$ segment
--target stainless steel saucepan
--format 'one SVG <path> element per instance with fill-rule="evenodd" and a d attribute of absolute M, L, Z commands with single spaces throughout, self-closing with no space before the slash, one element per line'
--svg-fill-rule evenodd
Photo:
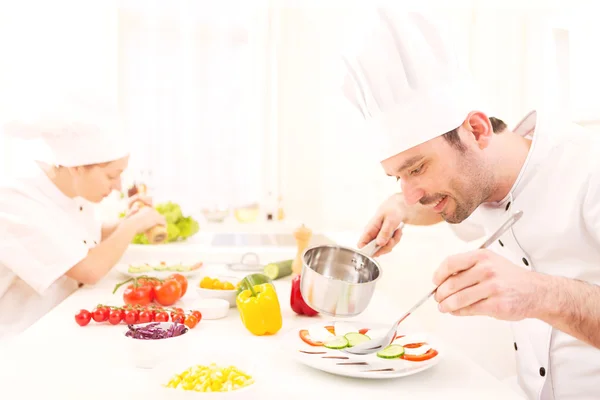
<path fill-rule="evenodd" d="M 305 301 L 309 306 L 322 314 L 337 317 L 350 317 L 355 316 L 363 312 L 369 304 L 377 282 L 382 277 L 382 270 L 380 264 L 372 257 L 380 247 L 376 247 L 371 251 L 367 252 L 336 245 L 323 245 L 309 248 L 302 255 L 303 266 L 301 275 L 300 290 Z M 364 248 L 369 248 L 373 242 Z"/>

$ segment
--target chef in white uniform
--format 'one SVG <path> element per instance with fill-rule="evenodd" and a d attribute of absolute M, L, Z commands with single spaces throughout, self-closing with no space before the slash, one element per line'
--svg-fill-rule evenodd
<path fill-rule="evenodd" d="M 83 284 L 93 284 L 105 276 L 120 258 L 135 235 L 159 224 L 165 224 L 164 218 L 151 207 L 133 210 L 121 223 L 111 226 L 103 225 L 95 219 L 94 206 L 113 191 L 121 189 L 121 173 L 127 168 L 129 151 L 111 114 L 92 102 L 60 95 L 46 101 L 15 108 L 13 113 L 4 113 L 0 133 L 27 139 L 36 139 L 28 144 L 29 153 L 20 155 L 23 163 L 0 182 L 0 339 L 9 339 L 24 330 Z"/>
<path fill-rule="evenodd" d="M 352 46 L 343 54 L 347 72 L 343 93 L 369 123 L 368 143 L 377 144 L 378 160 L 386 173 L 400 181 L 401 191 L 384 202 L 367 226 L 357 246 L 362 247 L 374 238 L 385 248 L 378 254 L 388 253 L 401 239 L 401 229 L 393 234 L 400 224 L 430 225 L 448 221 L 461 237 L 472 239 L 466 232 L 493 233 L 515 210 L 523 211 L 523 217 L 490 248 L 453 256 L 444 261 L 433 277 L 433 283 L 440 286 L 435 296 L 440 311 L 459 316 L 484 315 L 511 322 L 514 334 L 514 351 L 517 361 L 519 385 L 529 399 L 556 400 L 583 400 L 600 399 L 600 195 L 600 137 L 558 116 L 536 111 L 530 113 L 511 131 L 494 132 L 493 122 L 469 77 L 458 65 L 439 31 L 421 16 L 380 10 L 369 16 L 365 13 Z"/>

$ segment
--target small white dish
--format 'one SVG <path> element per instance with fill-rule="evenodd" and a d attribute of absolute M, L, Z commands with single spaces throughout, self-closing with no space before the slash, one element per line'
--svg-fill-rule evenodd
<path fill-rule="evenodd" d="M 196 285 L 196 290 L 199 296 L 204 299 L 221 299 L 225 300 L 229 303 L 230 307 L 236 307 L 236 298 L 238 293 L 237 289 L 230 290 L 218 289 L 214 289 L 202 288 Z M 210 278 L 215 278 L 221 281 L 227 281 L 231 283 L 235 286 L 240 279 L 235 277 L 229 276 L 220 276 L 218 275 Z M 203 280 L 200 278 L 200 282 Z"/>
<path fill-rule="evenodd" d="M 211 320 L 220 319 L 225 317 L 228 315 L 230 304 L 227 300 L 216 298 L 204 298 L 198 300 L 194 304 L 193 309 L 200 311 L 202 315 L 202 319 Z"/>
<path fill-rule="evenodd" d="M 262 379 L 257 363 L 251 359 L 245 359 L 237 354 L 225 354 L 221 351 L 200 352 L 195 352 L 183 353 L 176 359 L 170 360 L 158 366 L 152 371 L 151 375 L 161 397 L 172 399 L 222 399 L 226 398 L 243 399 L 250 399 L 259 398 L 265 396 L 259 396 Z M 251 376 L 254 381 L 252 384 L 229 392 L 200 392 L 184 390 L 180 388 L 167 388 L 166 386 L 171 379 L 177 374 L 179 374 L 191 367 L 200 365 L 205 366 L 209 366 L 213 363 L 220 367 L 234 366 L 243 372 Z"/>
<path fill-rule="evenodd" d="M 140 368 L 149 369 L 153 368 L 158 364 L 170 358 L 175 354 L 186 351 L 190 345 L 189 341 L 191 337 L 189 327 L 187 332 L 179 336 L 161 339 L 136 339 L 125 335 L 128 329 L 123 331 L 122 335 L 131 361 L 136 368 Z M 158 322 L 159 326 L 164 329 L 168 329 L 175 323 L 171 322 Z M 135 328 L 157 323 L 151 322 L 149 323 L 137 324 L 133 325 Z"/>

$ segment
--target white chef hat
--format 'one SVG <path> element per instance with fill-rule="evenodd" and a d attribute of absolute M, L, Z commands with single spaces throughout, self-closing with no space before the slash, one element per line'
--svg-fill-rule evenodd
<path fill-rule="evenodd" d="M 0 109 L 3 121 L 2 131 L 8 135 L 27 140 L 34 140 L 28 148 L 31 152 L 24 156 L 53 165 L 71 167 L 95 164 L 118 160 L 129 154 L 129 143 L 121 128 L 117 104 L 91 92 L 69 93 L 60 92 L 31 94 L 24 92 L 17 98 L 12 98 L 8 107 Z"/>
<path fill-rule="evenodd" d="M 374 147 L 379 161 L 384 160 L 459 127 L 465 120 L 469 112 L 477 110 L 483 111 L 480 96 L 469 73 L 459 63 L 455 55 L 439 29 L 421 13 L 379 8 L 362 12 L 347 38 L 342 57 L 345 66 L 344 95 L 363 114 L 369 128 L 368 143 Z"/>

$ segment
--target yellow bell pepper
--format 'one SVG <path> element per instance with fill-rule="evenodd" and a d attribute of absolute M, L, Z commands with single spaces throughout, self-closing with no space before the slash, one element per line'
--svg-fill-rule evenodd
<path fill-rule="evenodd" d="M 272 285 L 268 283 L 249 286 L 249 289 L 243 290 L 236 296 L 236 303 L 244 326 L 253 334 L 259 336 L 276 334 L 282 327 L 282 317 L 281 310 L 277 295 Z"/>

